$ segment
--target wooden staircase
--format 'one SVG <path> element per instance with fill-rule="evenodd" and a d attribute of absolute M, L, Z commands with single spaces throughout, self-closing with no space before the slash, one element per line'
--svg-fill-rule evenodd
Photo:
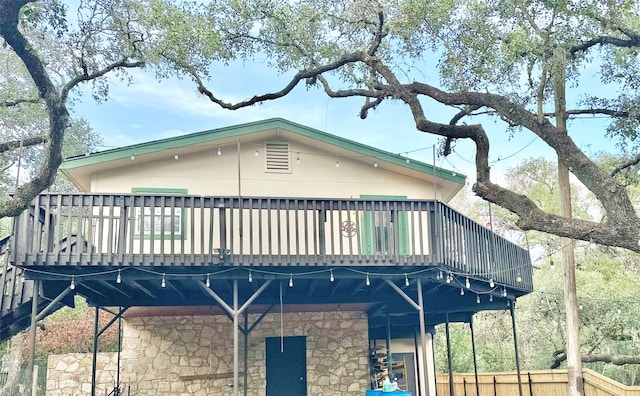
<path fill-rule="evenodd" d="M 0 238 L 0 256 L 2 259 L 2 264 L 0 274 L 0 342 L 4 341 L 23 330 L 29 327 L 31 322 L 31 315 L 34 292 L 34 280 L 24 280 L 23 275 L 24 271 L 20 268 L 8 265 L 7 255 L 10 254 L 8 247 L 9 247 L 10 237 Z M 50 302 L 50 298 L 45 297 L 45 293 L 40 292 L 38 300 L 38 312 L 42 311 Z M 50 310 L 49 315 L 65 305 L 61 303 L 55 306 Z"/>

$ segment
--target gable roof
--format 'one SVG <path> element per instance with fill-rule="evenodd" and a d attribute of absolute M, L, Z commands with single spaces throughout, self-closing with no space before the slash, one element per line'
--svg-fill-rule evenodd
<path fill-rule="evenodd" d="M 247 135 L 267 130 L 279 129 L 346 150 L 365 157 L 369 157 L 427 175 L 432 176 L 463 186 L 467 177 L 458 173 L 415 160 L 354 141 L 280 118 L 273 118 L 264 120 L 209 130 L 117 148 L 68 158 L 61 164 L 60 169 L 77 185 L 81 184 L 74 175 L 82 168 L 93 169 L 111 162 L 129 159 L 133 156 L 144 155 L 178 149 L 190 146 L 199 145 Z"/>

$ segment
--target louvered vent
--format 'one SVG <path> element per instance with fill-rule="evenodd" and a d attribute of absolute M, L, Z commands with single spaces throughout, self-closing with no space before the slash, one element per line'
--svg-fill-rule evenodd
<path fill-rule="evenodd" d="M 290 154 L 289 143 L 284 141 L 272 141 L 265 143 L 266 159 L 266 172 L 273 172 L 286 173 L 290 172 Z"/>

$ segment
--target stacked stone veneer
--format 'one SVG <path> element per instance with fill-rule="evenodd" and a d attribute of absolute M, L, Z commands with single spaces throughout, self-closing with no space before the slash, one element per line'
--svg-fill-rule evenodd
<path fill-rule="evenodd" d="M 92 354 L 72 353 L 74 354 L 56 355 L 50 355 L 48 359 L 46 390 L 46 395 L 51 396 L 55 396 L 70 395 L 71 396 L 91 394 L 92 360 Z M 99 353 L 97 357 L 97 373 L 96 384 L 97 394 L 104 394 L 104 390 L 112 391 L 116 381 L 117 357 L 117 353 Z"/>
<path fill-rule="evenodd" d="M 132 395 L 177 396 L 232 395 L 233 371 L 233 353 L 232 322 L 225 316 L 200 316 L 131 317 L 126 320 L 124 328 L 123 350 L 121 356 L 121 373 L 122 385 L 126 389 L 130 386 Z M 247 392 L 248 396 L 264 396 L 266 388 L 265 338 L 279 336 L 306 336 L 307 354 L 307 395 L 312 396 L 341 396 L 363 395 L 369 386 L 368 343 L 368 326 L 366 314 L 361 312 L 315 312 L 311 313 L 285 313 L 281 320 L 280 314 L 268 314 L 248 336 Z M 76 395 L 67 391 L 66 386 L 54 391 L 48 382 L 48 395 Z M 243 338 L 240 333 L 240 386 L 243 387 Z M 249 325 L 255 321 L 259 315 L 249 315 Z M 217 374 L 219 378 L 205 378 L 211 374 Z M 90 375 L 91 366 L 89 354 L 88 370 Z M 50 381 L 52 386 L 61 382 Z"/>

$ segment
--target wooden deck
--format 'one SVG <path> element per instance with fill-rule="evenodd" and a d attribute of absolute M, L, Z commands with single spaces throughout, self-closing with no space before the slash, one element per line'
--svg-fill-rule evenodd
<path fill-rule="evenodd" d="M 383 200 L 194 196 L 182 195 L 94 194 L 43 194 L 16 220 L 15 241 L 10 254 L 10 262 L 17 266 L 34 269 L 46 267 L 47 271 L 67 271 L 74 266 L 106 268 L 135 267 L 270 266 L 436 266 L 446 273 L 466 274 L 473 279 L 490 281 L 525 291 L 532 291 L 531 264 L 528 252 L 440 202 L 428 200 Z"/>

